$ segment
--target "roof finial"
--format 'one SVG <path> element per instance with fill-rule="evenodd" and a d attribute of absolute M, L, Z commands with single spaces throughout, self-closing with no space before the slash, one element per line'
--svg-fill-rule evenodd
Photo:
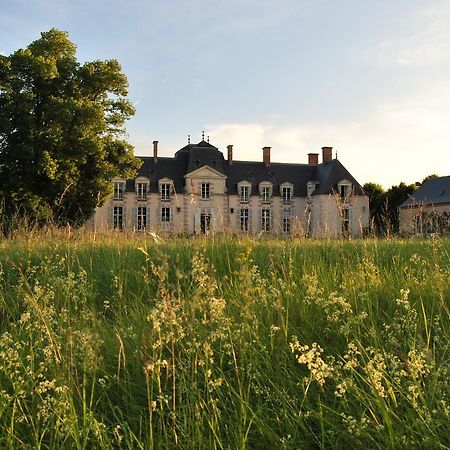
<path fill-rule="evenodd" d="M 336 148 L 335 158 L 337 161 L 338 157 L 338 152 Z"/>
<path fill-rule="evenodd" d="M 209 144 L 209 134 L 207 137 L 207 141 Z"/>
<path fill-rule="evenodd" d="M 206 132 L 202 131 L 202 141 L 204 141 L 205 133 Z"/>
<path fill-rule="evenodd" d="M 188 146 L 190 143 L 190 134 L 188 134 Z"/>

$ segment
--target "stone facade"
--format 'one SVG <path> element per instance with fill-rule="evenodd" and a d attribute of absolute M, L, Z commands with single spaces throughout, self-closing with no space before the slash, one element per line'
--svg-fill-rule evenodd
<path fill-rule="evenodd" d="M 135 180 L 113 179 L 114 194 L 103 206 L 97 209 L 93 223 L 96 230 L 113 229 L 141 232 L 151 231 L 160 234 L 185 235 L 219 233 L 231 233 L 329 237 L 350 236 L 360 237 L 369 224 L 369 205 L 361 187 L 337 159 L 332 159 L 331 146 L 323 149 L 323 162 L 319 165 L 317 157 L 309 158 L 309 164 L 292 164 L 270 163 L 270 147 L 264 147 L 262 162 L 233 161 L 233 146 L 227 146 L 227 161 L 218 149 L 205 141 L 187 146 L 178 151 L 173 158 L 158 157 L 156 140 L 153 157 L 142 157 L 143 163 Z"/>

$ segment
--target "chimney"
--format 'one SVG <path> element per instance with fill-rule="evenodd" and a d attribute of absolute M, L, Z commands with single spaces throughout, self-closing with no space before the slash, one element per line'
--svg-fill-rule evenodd
<path fill-rule="evenodd" d="M 318 165 L 319 158 L 319 154 L 317 153 L 308 153 L 308 164 L 311 165 Z"/>
<path fill-rule="evenodd" d="M 229 145 L 227 146 L 228 154 L 228 161 L 229 165 L 232 165 L 233 161 L 233 145 Z"/>
<path fill-rule="evenodd" d="M 155 164 L 157 163 L 158 149 L 158 141 L 154 140 L 156 141 L 153 141 L 153 159 Z"/>
<path fill-rule="evenodd" d="M 263 147 L 263 162 L 266 167 L 270 166 L 270 153 L 271 147 Z"/>
<path fill-rule="evenodd" d="M 333 147 L 322 147 L 322 162 L 324 163 L 328 162 L 332 160 L 332 151 Z"/>

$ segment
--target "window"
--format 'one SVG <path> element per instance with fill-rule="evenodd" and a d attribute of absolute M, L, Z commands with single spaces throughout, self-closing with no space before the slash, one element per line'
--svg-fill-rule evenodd
<path fill-rule="evenodd" d="M 125 188 L 125 183 L 120 181 L 121 182 L 114 182 L 113 199 L 116 200 L 123 200 L 123 196 Z"/>
<path fill-rule="evenodd" d="M 269 209 L 262 209 L 261 212 L 261 230 L 266 232 L 271 231 L 271 210 Z"/>
<path fill-rule="evenodd" d="M 349 208 L 344 208 L 342 211 L 342 231 L 345 233 L 349 232 L 350 218 Z"/>
<path fill-rule="evenodd" d="M 161 201 L 170 201 L 171 195 L 172 186 L 171 183 L 161 183 L 160 187 L 161 195 Z"/>
<path fill-rule="evenodd" d="M 291 203 L 292 195 L 292 187 L 288 186 L 284 187 L 283 186 L 281 190 L 282 202 L 284 204 L 289 204 Z"/>
<path fill-rule="evenodd" d="M 265 186 L 261 188 L 261 193 L 262 201 L 263 203 L 267 203 L 270 202 L 271 196 L 271 187 L 267 186 Z"/>
<path fill-rule="evenodd" d="M 202 212 L 200 215 L 200 226 L 201 232 L 202 234 L 206 234 L 210 229 L 211 221 L 211 214 L 207 212 Z"/>
<path fill-rule="evenodd" d="M 242 203 L 246 203 L 250 200 L 249 199 L 250 186 L 240 186 L 239 192 L 240 196 L 240 202 Z"/>
<path fill-rule="evenodd" d="M 344 199 L 348 197 L 349 195 L 351 186 L 347 184 L 340 184 L 339 187 L 339 194 L 342 199 Z"/>
<path fill-rule="evenodd" d="M 148 184 L 144 182 L 137 182 L 136 186 L 137 200 L 146 200 L 147 198 Z"/>
<path fill-rule="evenodd" d="M 286 234 L 289 234 L 291 231 L 291 211 L 289 210 L 283 210 L 282 213 L 282 232 Z"/>
<path fill-rule="evenodd" d="M 310 198 L 313 194 L 316 188 L 318 183 L 317 183 L 313 181 L 309 181 L 307 184 L 307 197 L 309 197 Z"/>
<path fill-rule="evenodd" d="M 206 199 L 210 199 L 210 183 L 202 183 L 201 186 L 201 199 L 206 200 Z"/>
<path fill-rule="evenodd" d="M 148 225 L 147 220 L 147 207 L 137 207 L 136 214 L 136 227 L 137 231 L 142 231 L 146 229 Z"/>
<path fill-rule="evenodd" d="M 169 207 L 162 207 L 161 210 L 161 222 L 164 223 L 169 223 L 171 220 L 171 208 Z"/>
<path fill-rule="evenodd" d="M 113 209 L 113 228 L 115 229 L 122 230 L 123 228 L 124 223 L 123 208 L 122 206 L 114 206 Z"/>
<path fill-rule="evenodd" d="M 240 210 L 240 230 L 243 231 L 248 232 L 249 230 L 249 209 L 247 208 L 245 208 Z"/>

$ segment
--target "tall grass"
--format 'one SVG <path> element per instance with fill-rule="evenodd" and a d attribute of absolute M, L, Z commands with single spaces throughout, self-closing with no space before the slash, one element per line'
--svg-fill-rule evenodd
<path fill-rule="evenodd" d="M 181 239 L 155 243 L 152 239 L 125 237 L 31 235 L 0 242 L 0 448 L 182 448 L 186 449 L 305 448 L 450 448 L 449 354 L 450 240 L 287 241 L 239 239 Z"/>

